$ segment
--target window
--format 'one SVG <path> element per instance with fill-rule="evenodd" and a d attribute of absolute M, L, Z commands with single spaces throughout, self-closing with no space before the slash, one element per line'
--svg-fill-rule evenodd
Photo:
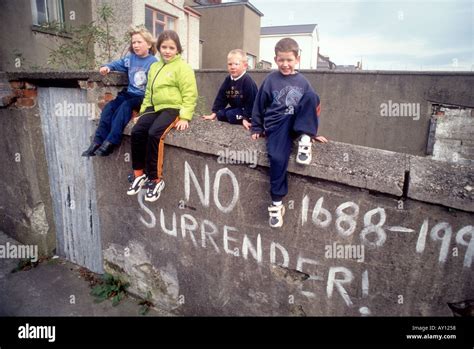
<path fill-rule="evenodd" d="M 256 56 L 252 55 L 248 53 L 247 52 L 248 68 L 251 69 L 255 69 L 256 67 Z"/>
<path fill-rule="evenodd" d="M 41 26 L 48 26 L 52 23 L 56 23 L 62 26 L 64 23 L 64 7 L 63 0 L 31 0 L 32 13 L 33 17 L 33 24 Z"/>
<path fill-rule="evenodd" d="M 154 37 L 158 37 L 160 33 L 166 30 L 175 30 L 176 18 L 160 12 L 156 10 L 149 7 L 145 7 L 145 27 L 151 32 Z"/>

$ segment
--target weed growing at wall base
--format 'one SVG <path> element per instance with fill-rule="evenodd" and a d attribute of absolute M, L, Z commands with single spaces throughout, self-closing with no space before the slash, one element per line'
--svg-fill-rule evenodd
<path fill-rule="evenodd" d="M 130 284 L 123 281 L 119 278 L 107 273 L 105 273 L 103 277 L 103 282 L 92 289 L 91 294 L 96 297 L 96 302 L 99 303 L 107 299 L 112 298 L 112 305 L 115 306 L 119 304 L 122 299 L 126 296 L 126 290 Z"/>

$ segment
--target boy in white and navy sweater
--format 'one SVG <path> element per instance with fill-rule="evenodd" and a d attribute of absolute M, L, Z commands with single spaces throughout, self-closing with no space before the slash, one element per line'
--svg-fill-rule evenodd
<path fill-rule="evenodd" d="M 211 114 L 201 116 L 205 119 L 210 120 L 218 119 L 220 121 L 228 122 L 232 124 L 239 124 L 243 125 L 245 129 L 249 130 L 251 125 L 251 117 L 253 105 L 257 92 L 257 85 L 246 71 L 248 64 L 246 54 L 241 49 L 236 49 L 229 52 L 227 60 L 227 67 L 229 74 L 224 81 L 221 86 L 216 97 L 213 105 Z"/>

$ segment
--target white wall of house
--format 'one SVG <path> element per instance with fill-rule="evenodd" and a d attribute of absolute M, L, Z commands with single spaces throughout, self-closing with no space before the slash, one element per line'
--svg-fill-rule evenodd
<path fill-rule="evenodd" d="M 270 35 L 260 36 L 260 60 L 268 61 L 272 63 L 272 68 L 276 69 L 276 65 L 274 62 L 274 48 L 277 42 L 282 38 L 289 37 L 295 40 L 298 44 L 301 51 L 301 59 L 299 69 L 317 69 L 317 53 L 318 43 L 316 30 L 311 34 L 297 34 L 287 35 L 283 34 L 279 35 Z"/>
<path fill-rule="evenodd" d="M 172 3 L 165 0 L 133 0 L 133 25 L 140 25 L 145 23 L 145 6 L 149 6 L 162 13 L 176 18 L 174 30 L 178 33 L 183 49 L 182 57 L 195 69 L 199 69 L 199 17 L 184 10 L 184 0 L 173 0 Z"/>

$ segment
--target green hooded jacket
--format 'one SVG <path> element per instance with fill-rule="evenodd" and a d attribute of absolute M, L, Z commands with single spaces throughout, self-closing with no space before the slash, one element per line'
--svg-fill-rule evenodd
<path fill-rule="evenodd" d="M 182 60 L 181 55 L 177 54 L 173 59 L 166 63 L 163 59 L 158 62 L 152 64 L 149 70 L 145 94 L 140 110 L 140 114 L 144 112 L 147 108 L 152 107 L 157 111 L 168 108 L 180 109 L 179 118 L 183 120 L 191 121 L 196 106 L 198 93 L 194 71 L 186 62 Z"/>

